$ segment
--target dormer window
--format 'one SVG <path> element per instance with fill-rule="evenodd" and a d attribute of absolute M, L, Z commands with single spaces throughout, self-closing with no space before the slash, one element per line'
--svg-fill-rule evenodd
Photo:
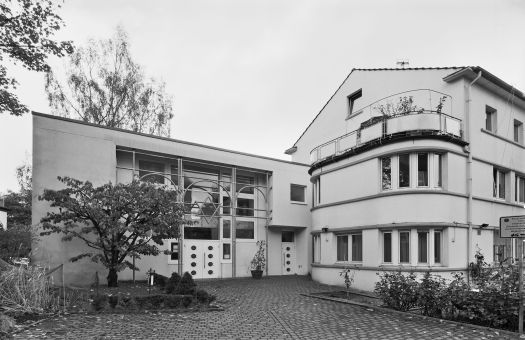
<path fill-rule="evenodd" d="M 359 108 L 358 100 L 362 97 L 362 89 L 358 89 L 360 90 L 356 91 L 348 96 L 348 106 L 349 108 L 347 118 L 349 118 L 354 114 L 356 113 L 356 109 Z M 358 104 L 356 107 L 356 103 Z"/>

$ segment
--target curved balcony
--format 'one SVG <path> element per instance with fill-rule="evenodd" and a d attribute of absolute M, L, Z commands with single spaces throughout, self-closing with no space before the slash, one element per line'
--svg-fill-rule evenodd
<path fill-rule="evenodd" d="M 452 97 L 448 95 L 432 90 L 414 90 L 393 95 L 375 102 L 363 108 L 350 116 L 350 119 L 363 113 L 368 113 L 371 118 L 360 124 L 359 128 L 355 130 L 320 145 L 313 149 L 310 154 L 310 160 L 312 165 L 374 143 L 391 140 L 397 137 L 421 135 L 447 136 L 457 140 L 463 140 L 461 120 L 449 115 L 452 110 Z"/>

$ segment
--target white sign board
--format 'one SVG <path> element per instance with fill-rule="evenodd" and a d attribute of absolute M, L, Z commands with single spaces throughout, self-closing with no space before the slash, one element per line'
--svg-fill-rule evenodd
<path fill-rule="evenodd" d="M 500 237 L 505 238 L 525 238 L 525 215 L 520 216 L 509 216 L 500 218 Z"/>

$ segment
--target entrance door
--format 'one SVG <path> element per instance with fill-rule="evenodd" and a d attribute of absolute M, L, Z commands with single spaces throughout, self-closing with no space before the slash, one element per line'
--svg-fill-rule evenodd
<path fill-rule="evenodd" d="M 282 275 L 292 275 L 297 273 L 296 268 L 297 268 L 296 259 L 296 250 L 294 236 L 295 233 L 292 231 L 282 231 L 282 252 L 281 250 L 282 258 Z"/>
<path fill-rule="evenodd" d="M 190 273 L 194 279 L 211 278 L 218 278 L 220 273 L 219 250 L 219 242 L 210 240 L 193 240 L 189 239 L 184 241 L 184 270 Z"/>

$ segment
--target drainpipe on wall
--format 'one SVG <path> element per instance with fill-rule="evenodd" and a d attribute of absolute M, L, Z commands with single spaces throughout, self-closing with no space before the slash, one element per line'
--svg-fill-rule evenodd
<path fill-rule="evenodd" d="M 471 82 L 466 86 L 465 113 L 466 126 L 465 127 L 465 134 L 466 140 L 468 144 L 465 148 L 465 150 L 468 154 L 466 177 L 467 177 L 467 192 L 468 196 L 467 207 L 468 240 L 467 245 L 467 281 L 470 285 L 470 273 L 468 269 L 471 262 L 472 236 L 472 204 L 473 200 L 472 185 L 472 161 L 471 138 L 471 121 L 470 112 L 471 92 L 471 88 L 476 81 L 482 76 L 482 72 L 479 70 L 477 77 Z"/>

